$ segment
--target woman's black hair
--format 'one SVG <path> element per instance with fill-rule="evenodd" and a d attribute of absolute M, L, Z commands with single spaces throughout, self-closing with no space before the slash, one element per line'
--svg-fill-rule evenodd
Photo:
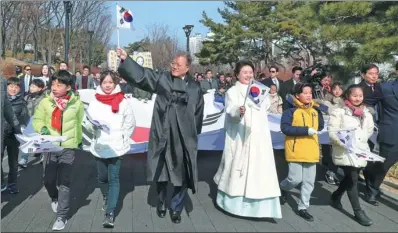
<path fill-rule="evenodd" d="M 238 61 L 235 66 L 234 72 L 236 77 L 237 77 L 241 70 L 244 66 L 250 66 L 254 72 L 254 66 L 252 62 L 244 60 L 240 61 Z"/>
<path fill-rule="evenodd" d="M 100 75 L 100 84 L 102 84 L 102 83 L 107 76 L 109 75 L 112 79 L 112 80 L 115 84 L 115 85 L 119 84 L 120 80 L 120 77 L 118 73 L 114 71 L 110 70 L 104 70 L 106 71 L 102 71 Z"/>
<path fill-rule="evenodd" d="M 43 64 L 41 68 L 41 76 L 43 76 L 42 70 L 44 66 L 47 66 L 48 70 L 48 77 L 51 77 L 52 76 L 52 72 L 50 66 L 47 64 Z"/>
<path fill-rule="evenodd" d="M 44 84 L 43 80 L 39 79 L 33 79 L 31 83 L 32 84 L 40 88 L 44 88 L 45 86 L 45 82 Z"/>
<path fill-rule="evenodd" d="M 358 88 L 362 90 L 362 92 L 364 92 L 363 87 L 361 85 L 357 84 L 352 84 L 354 85 L 350 85 L 344 93 L 343 96 L 344 100 L 348 100 L 350 95 L 352 94 L 353 90 Z"/>
<path fill-rule="evenodd" d="M 310 87 L 312 90 L 312 85 L 309 83 L 300 83 L 300 82 L 296 84 L 293 89 L 293 93 L 296 97 L 296 95 L 301 95 L 299 94 L 303 93 L 303 89 L 306 87 Z"/>

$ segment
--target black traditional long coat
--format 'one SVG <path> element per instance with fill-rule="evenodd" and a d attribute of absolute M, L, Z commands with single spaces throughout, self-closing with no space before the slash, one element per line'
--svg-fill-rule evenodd
<path fill-rule="evenodd" d="M 156 72 L 151 69 L 141 67 L 134 60 L 129 57 L 120 64 L 118 71 L 119 73 L 127 83 L 146 91 L 157 94 L 154 107 L 151 127 L 147 158 L 147 177 L 148 181 L 170 181 L 175 186 L 187 185 L 195 194 L 196 190 L 196 184 L 198 179 L 197 162 L 197 154 L 198 136 L 201 132 L 203 117 L 204 102 L 202 93 L 199 84 L 191 77 L 186 76 L 184 79 L 172 77 L 169 72 Z"/>

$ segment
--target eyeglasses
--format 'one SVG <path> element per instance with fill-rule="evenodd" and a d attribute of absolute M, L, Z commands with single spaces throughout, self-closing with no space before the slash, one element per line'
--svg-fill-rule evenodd
<path fill-rule="evenodd" d="M 169 65 L 172 67 L 176 66 L 177 68 L 181 68 L 183 65 L 176 63 L 174 63 L 174 62 Z"/>
<path fill-rule="evenodd" d="M 277 73 L 276 72 L 275 70 L 273 70 L 269 72 L 273 73 Z"/>

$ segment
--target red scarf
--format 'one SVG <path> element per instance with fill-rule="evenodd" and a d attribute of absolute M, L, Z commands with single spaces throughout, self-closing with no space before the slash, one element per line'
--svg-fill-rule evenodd
<path fill-rule="evenodd" d="M 112 112 L 115 113 L 119 111 L 119 105 L 122 101 L 124 98 L 124 93 L 122 92 L 117 92 L 119 93 L 112 94 L 106 95 L 108 94 L 103 95 L 98 93 L 95 94 L 96 99 L 104 104 L 109 105 L 112 107 Z"/>
<path fill-rule="evenodd" d="M 353 115 L 362 119 L 364 114 L 363 109 L 364 108 L 363 105 L 359 106 L 356 106 L 352 105 L 352 103 L 347 100 L 344 101 L 345 106 L 346 106 L 351 110 Z"/>
<path fill-rule="evenodd" d="M 71 97 L 71 92 L 67 92 L 69 93 L 63 98 L 60 98 L 54 97 L 52 93 L 51 94 L 56 104 L 56 108 L 54 109 L 52 113 L 51 126 L 60 132 L 62 127 L 62 113 L 63 111 L 66 107 Z"/>

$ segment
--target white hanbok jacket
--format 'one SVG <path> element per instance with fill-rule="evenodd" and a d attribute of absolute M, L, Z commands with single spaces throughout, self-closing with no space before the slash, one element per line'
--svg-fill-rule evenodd
<path fill-rule="evenodd" d="M 127 99 L 123 99 L 119 106 L 119 110 L 117 113 L 113 113 L 110 105 L 106 105 L 94 98 L 93 98 L 88 107 L 87 112 L 93 120 L 96 120 L 109 126 L 109 134 L 103 130 L 95 130 L 91 122 L 87 120 L 85 125 L 87 129 L 93 133 L 94 137 L 90 147 L 90 152 L 95 156 L 101 158 L 111 158 L 121 156 L 128 152 L 130 149 L 130 138 L 133 133 L 135 126 L 135 120 L 132 106 L 128 103 Z M 120 86 L 118 84 L 115 89 L 111 94 L 121 92 Z M 96 93 L 105 95 L 100 86 L 96 88 Z"/>
<path fill-rule="evenodd" d="M 225 146 L 221 162 L 218 170 L 214 178 L 219 190 L 231 196 L 242 196 L 252 199 L 262 199 L 281 196 L 275 164 L 272 142 L 267 117 L 267 111 L 270 106 L 269 98 L 265 98 L 260 108 L 248 98 L 245 105 L 246 111 L 242 119 L 240 118 L 239 107 L 243 105 L 247 90 L 247 86 L 238 82 L 226 92 L 225 111 L 226 111 L 225 126 Z"/>

